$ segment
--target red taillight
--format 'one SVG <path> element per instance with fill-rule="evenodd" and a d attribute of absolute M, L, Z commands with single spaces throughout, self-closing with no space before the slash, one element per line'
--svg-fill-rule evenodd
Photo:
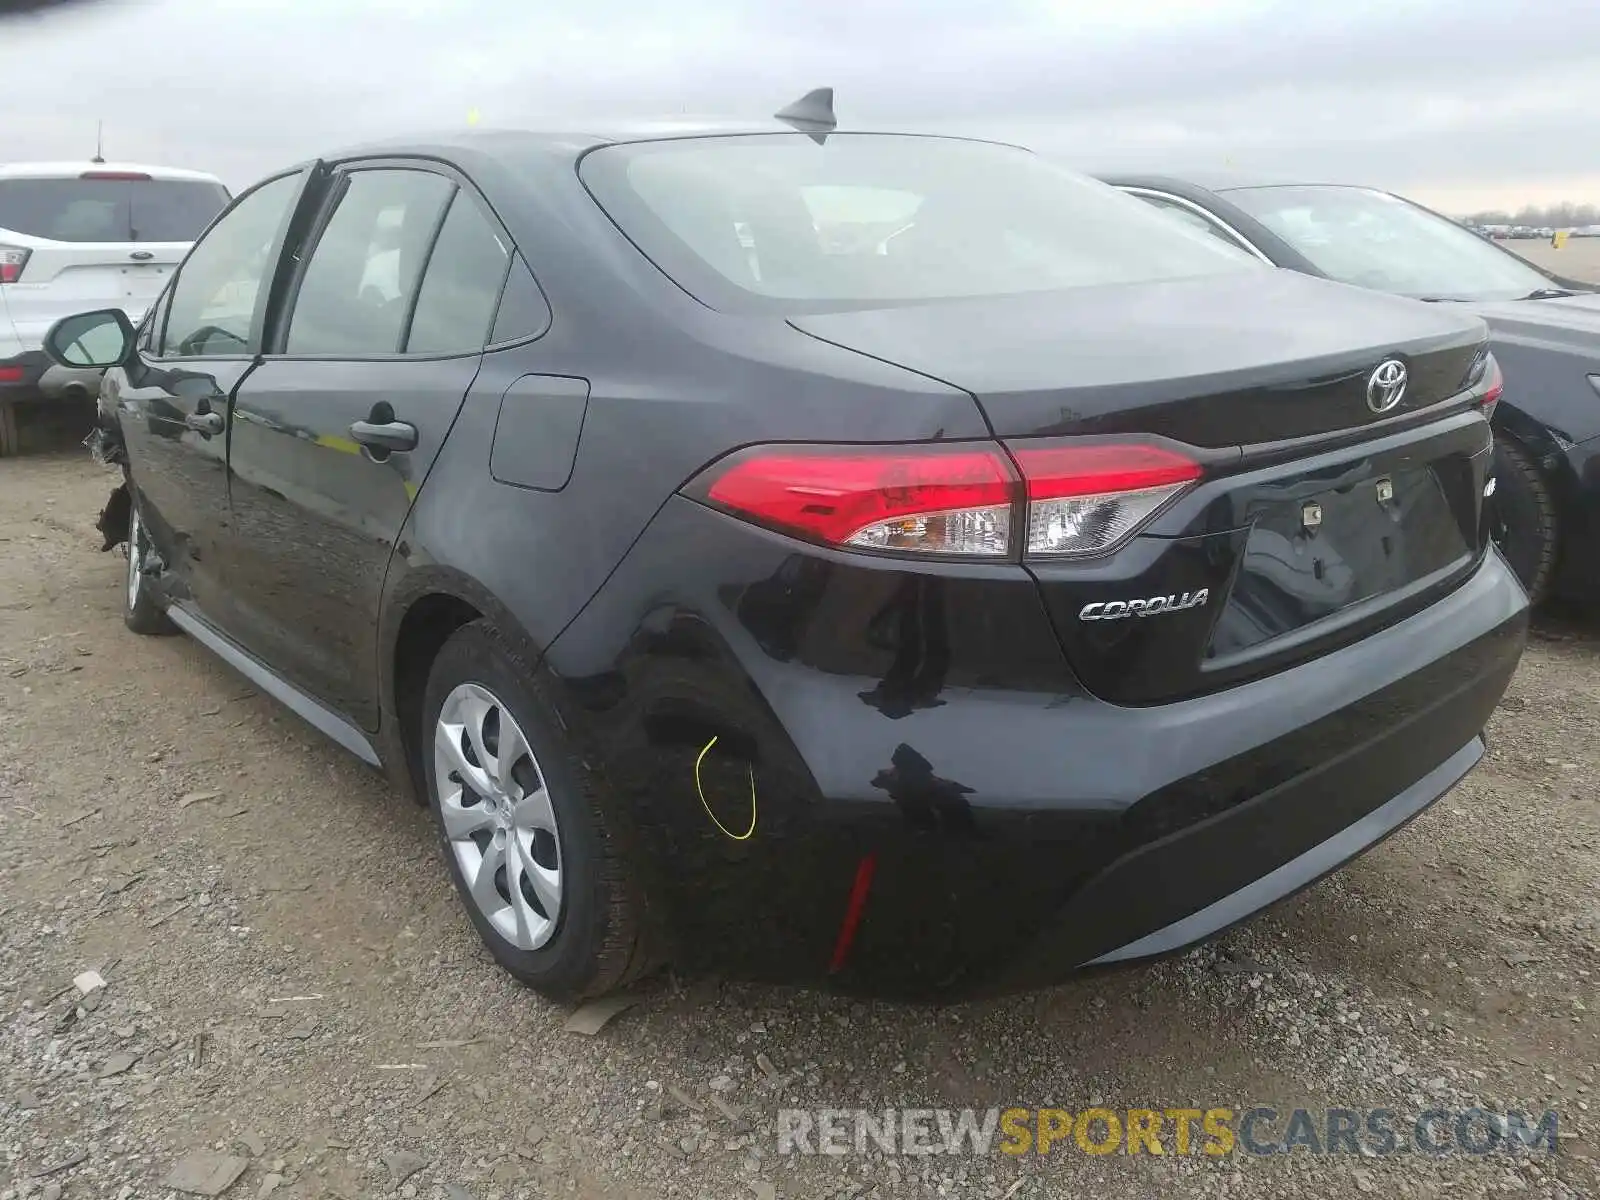
<path fill-rule="evenodd" d="M 1026 552 L 1038 556 L 1071 556 L 1101 553 L 1121 543 L 1183 489 L 1202 476 L 1201 464 L 1177 450 L 1158 445 L 1137 443 L 1063 444 L 1051 446 L 1012 448 L 1027 483 L 1028 511 Z"/>
<path fill-rule="evenodd" d="M 80 179 L 85 180 L 118 181 L 150 181 L 152 177 L 146 172 L 106 170 L 108 171 L 87 171 L 80 174 Z"/>
<path fill-rule="evenodd" d="M 1491 418 L 1504 392 L 1504 384 L 1503 375 L 1496 359 L 1491 353 L 1487 358 L 1485 373 L 1481 384 L 1482 390 L 1479 402 L 1486 416 Z"/>
<path fill-rule="evenodd" d="M 710 502 L 758 522 L 838 546 L 946 554 L 1008 554 L 1011 513 L 1016 496 L 1016 476 L 999 447 L 966 445 L 892 448 L 768 447 L 742 453 L 720 465 L 704 497 Z"/>
<path fill-rule="evenodd" d="M 19 365 L 0 365 L 0 384 L 11 384 L 23 382 L 23 367 Z"/>
<path fill-rule="evenodd" d="M 838 547 L 936 555 L 1005 557 L 1022 542 L 1031 556 L 1062 556 L 1101 553 L 1119 544 L 1203 472 L 1198 462 L 1177 450 L 1149 443 L 1013 443 L 1007 450 L 989 442 L 892 447 L 771 446 L 742 451 L 714 466 L 690 491 L 699 498 L 745 519 Z M 1022 516 L 1026 539 L 1013 536 L 1014 518 Z"/>
<path fill-rule="evenodd" d="M 19 280 L 31 253 L 28 249 L 4 244 L 0 244 L 0 284 L 13 283 Z"/>

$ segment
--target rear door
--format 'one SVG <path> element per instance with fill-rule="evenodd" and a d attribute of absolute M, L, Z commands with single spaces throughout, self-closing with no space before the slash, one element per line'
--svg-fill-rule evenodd
<path fill-rule="evenodd" d="M 115 410 L 127 449 L 133 483 L 156 548 L 165 565 L 164 586 L 173 599 L 195 605 L 212 623 L 228 628 L 228 594 L 217 553 L 230 521 L 227 446 L 229 396 L 257 359 L 266 299 L 287 226 L 306 186 L 308 171 L 275 177 L 243 196 L 194 248 L 162 306 L 160 322 L 146 325 L 132 364 L 108 374 L 102 404 Z"/>
<path fill-rule="evenodd" d="M 231 461 L 238 528 L 227 570 L 248 603 L 244 646 L 287 680 L 369 730 L 377 725 L 376 631 L 380 594 L 393 543 L 478 370 L 510 259 L 512 245 L 468 186 L 435 165 L 391 161 L 353 165 L 336 174 L 316 237 L 262 365 L 242 384 L 236 400 Z"/>
<path fill-rule="evenodd" d="M 7 286 L 7 304 L 19 339 L 27 348 L 39 345 L 51 324 L 61 317 L 96 308 L 118 307 L 137 321 L 167 283 L 191 245 L 230 201 L 226 189 L 211 180 L 162 178 L 146 172 L 91 170 L 72 177 L 0 177 L 0 244 L 19 268 Z"/>

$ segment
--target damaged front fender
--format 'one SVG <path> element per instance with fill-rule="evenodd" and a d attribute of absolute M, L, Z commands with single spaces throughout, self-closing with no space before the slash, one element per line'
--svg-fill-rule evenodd
<path fill-rule="evenodd" d="M 130 526 L 132 498 L 126 478 L 112 492 L 97 521 L 97 527 L 103 535 L 102 553 L 128 540 Z M 97 412 L 96 424 L 83 443 L 97 463 L 126 469 L 127 460 L 125 446 L 119 425 L 102 410 Z"/>
<path fill-rule="evenodd" d="M 102 553 L 128 540 L 132 506 L 131 494 L 128 483 L 124 482 L 113 490 L 97 521 L 97 527 L 103 535 Z"/>

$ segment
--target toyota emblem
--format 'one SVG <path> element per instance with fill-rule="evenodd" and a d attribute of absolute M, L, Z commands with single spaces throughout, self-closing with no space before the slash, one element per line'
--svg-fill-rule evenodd
<path fill-rule="evenodd" d="M 1380 414 L 1390 411 L 1400 403 L 1405 393 L 1408 381 L 1408 369 L 1401 360 L 1391 358 L 1384 361 L 1375 368 L 1367 382 L 1366 395 L 1367 405 L 1372 412 Z"/>

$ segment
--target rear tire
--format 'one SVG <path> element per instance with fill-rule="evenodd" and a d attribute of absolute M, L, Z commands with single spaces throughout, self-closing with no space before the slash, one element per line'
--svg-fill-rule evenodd
<path fill-rule="evenodd" d="M 131 504 L 127 545 L 127 565 L 124 596 L 124 620 L 128 629 L 140 635 L 161 636 L 174 634 L 178 631 L 166 614 L 164 606 L 154 593 L 149 577 L 143 573 L 150 551 L 150 541 L 135 498 Z"/>
<path fill-rule="evenodd" d="M 1494 536 L 1500 551 L 1514 570 L 1533 604 L 1547 597 L 1555 573 L 1558 545 L 1558 532 L 1555 506 L 1548 486 L 1532 457 L 1518 444 L 1498 433 L 1495 439 L 1496 482 Z"/>
<path fill-rule="evenodd" d="M 634 982 L 654 965 L 645 938 L 645 900 L 616 833 L 598 800 L 600 785 L 574 751 L 531 666 L 490 623 L 477 620 L 458 629 L 441 649 L 429 673 L 419 736 L 429 802 L 439 829 L 448 868 L 476 931 L 498 963 L 515 977 L 551 999 L 564 1002 L 601 995 Z"/>

